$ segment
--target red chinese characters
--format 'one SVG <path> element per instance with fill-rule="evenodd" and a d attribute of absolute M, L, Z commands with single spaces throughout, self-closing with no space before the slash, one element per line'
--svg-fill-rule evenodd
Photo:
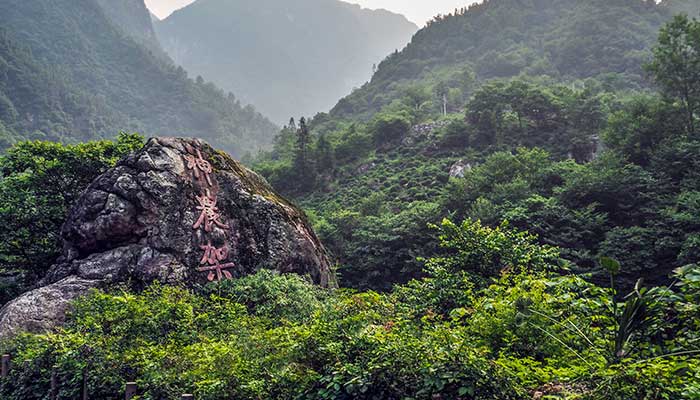
<path fill-rule="evenodd" d="M 196 208 L 197 210 L 201 211 L 199 218 L 193 225 L 193 229 L 197 230 L 203 225 L 206 232 L 211 232 L 214 225 L 215 225 L 223 229 L 228 229 L 228 226 L 220 221 L 221 216 L 217 206 L 217 195 L 211 195 L 209 190 L 206 190 L 206 192 L 200 196 L 197 196 L 197 200 L 199 204 Z"/>
<path fill-rule="evenodd" d="M 221 248 L 217 248 L 209 243 L 204 246 L 199 247 L 204 250 L 204 254 L 200 262 L 199 272 L 209 272 L 207 277 L 209 281 L 214 281 L 215 279 L 221 281 L 223 278 L 232 279 L 231 273 L 226 270 L 235 267 L 234 263 L 221 263 L 228 258 L 228 248 L 225 246 Z"/>
<path fill-rule="evenodd" d="M 187 168 L 193 171 L 194 176 L 196 179 L 200 179 L 200 176 L 204 176 L 206 181 L 209 186 L 212 186 L 212 183 L 210 175 L 213 171 L 211 164 L 206 160 L 203 157 L 200 150 L 198 148 L 196 151 L 197 155 L 195 156 L 190 154 L 185 156 L 186 164 Z"/>
<path fill-rule="evenodd" d="M 209 237 L 206 245 L 199 246 L 204 253 L 199 263 L 198 271 L 206 273 L 209 281 L 232 279 L 233 275 L 228 270 L 235 267 L 234 262 L 226 262 L 229 256 L 229 249 L 225 243 L 221 248 L 212 244 L 210 233 L 217 227 L 227 231 L 230 227 L 222 221 L 222 216 L 217 206 L 217 199 L 218 185 L 215 180 L 211 163 L 202 157 L 201 150 L 187 146 L 188 154 L 184 156 L 186 167 L 193 175 L 197 183 L 196 187 L 200 187 L 202 191 L 196 198 L 198 204 L 195 209 L 201 212 L 192 227 L 196 231 L 203 227 L 205 235 Z"/>

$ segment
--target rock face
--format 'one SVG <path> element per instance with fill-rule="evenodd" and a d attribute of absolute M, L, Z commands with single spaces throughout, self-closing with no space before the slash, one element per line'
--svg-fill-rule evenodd
<path fill-rule="evenodd" d="M 459 160 L 451 166 L 449 173 L 450 178 L 464 178 L 466 172 L 471 171 L 472 167 L 473 166 L 469 163 L 463 160 Z"/>
<path fill-rule="evenodd" d="M 157 138 L 149 140 L 144 148 L 120 161 L 118 165 L 96 179 L 76 203 L 63 227 L 64 254 L 51 269 L 39 288 L 23 295 L 9 303 L 0 311 L 0 339 L 24 330 L 37 331 L 51 329 L 62 322 L 70 301 L 92 289 L 122 283 L 138 288 L 156 280 L 162 283 L 192 285 L 250 274 L 262 268 L 274 269 L 280 272 L 307 275 L 317 284 L 327 287 L 335 286 L 328 256 L 300 210 L 274 192 L 264 180 L 225 154 L 196 139 Z"/>

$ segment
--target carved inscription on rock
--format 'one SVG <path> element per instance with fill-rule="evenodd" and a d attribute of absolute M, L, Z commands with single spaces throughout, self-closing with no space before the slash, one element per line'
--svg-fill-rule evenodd
<path fill-rule="evenodd" d="M 212 232 L 213 227 L 216 226 L 223 229 L 228 229 L 227 225 L 221 222 L 221 215 L 216 204 L 217 204 L 217 196 L 211 194 L 208 188 L 202 196 L 197 196 L 197 202 L 200 204 L 195 208 L 201 212 L 199 217 L 193 226 L 193 229 L 197 230 L 203 225 L 206 232 Z"/>
<path fill-rule="evenodd" d="M 233 275 L 228 270 L 234 268 L 235 264 L 227 261 L 229 254 L 229 247 L 225 244 L 220 247 L 212 244 L 211 232 L 217 227 L 225 231 L 228 237 L 228 225 L 222 221 L 222 216 L 217 206 L 218 185 L 214 176 L 211 163 L 203 157 L 201 149 L 187 148 L 189 154 L 184 156 L 187 169 L 191 172 L 194 179 L 198 184 L 200 192 L 196 197 L 197 205 L 196 210 L 200 212 L 198 219 L 192 226 L 192 230 L 199 231 L 203 226 L 207 244 L 199 247 L 204 252 L 198 267 L 198 272 L 206 273 L 209 281 L 220 281 L 224 279 L 232 279 Z"/>

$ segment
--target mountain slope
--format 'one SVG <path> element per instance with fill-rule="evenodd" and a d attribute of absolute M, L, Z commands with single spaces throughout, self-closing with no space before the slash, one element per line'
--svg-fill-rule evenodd
<path fill-rule="evenodd" d="M 162 52 L 155 33 L 150 14 L 143 0 L 123 0 L 119 1 L 109 0 L 96 0 L 105 13 L 116 26 L 120 28 L 128 35 L 155 52 Z"/>
<path fill-rule="evenodd" d="M 274 125 L 250 107 L 242 107 L 236 99 L 200 79 L 196 81 L 188 79 L 184 70 L 159 57 L 125 33 L 129 29 L 115 26 L 113 21 L 120 20 L 109 16 L 96 0 L 8 0 L 0 3 L 0 24 L 16 42 L 29 48 L 35 60 L 41 65 L 50 66 L 59 81 L 64 82 L 81 96 L 93 98 L 105 111 L 99 114 L 113 116 L 110 123 L 103 126 L 96 124 L 81 127 L 82 131 L 73 133 L 75 137 L 110 136 L 121 130 L 140 131 L 148 135 L 177 135 L 202 137 L 238 155 L 264 147 L 277 130 Z M 141 26 L 148 26 L 147 13 Z"/>
<path fill-rule="evenodd" d="M 62 79 L 60 74 L 37 61 L 29 50 L 15 42 L 5 30 L 0 29 L 0 149 L 4 149 L 20 139 L 47 139 L 57 141 L 89 139 L 92 135 L 80 136 L 79 132 L 105 132 L 114 118 L 99 100 L 72 88 Z"/>
<path fill-rule="evenodd" d="M 304 139 L 304 130 L 290 123 L 276 140 L 273 152 L 259 157 L 255 168 L 279 190 L 301 203 L 312 217 L 324 242 L 339 259 L 341 281 L 347 286 L 388 290 L 392 284 L 416 278 L 424 271 L 416 255 L 430 253 L 437 244 L 427 226 L 446 218 L 471 218 L 495 226 L 505 219 L 516 227 L 538 234 L 542 242 L 562 247 L 564 258 L 577 266 L 571 270 L 594 274 L 595 279 L 610 279 L 598 269 L 600 256 L 618 258 L 625 266 L 619 281 L 628 288 L 641 276 L 652 282 L 662 282 L 672 268 L 698 261 L 696 227 L 673 210 L 689 209 L 690 187 L 697 188 L 696 169 L 698 141 L 686 138 L 676 106 L 655 93 L 654 76 L 643 73 L 643 64 L 652 58 L 651 48 L 657 45 L 658 28 L 673 15 L 669 5 L 635 0 L 491 0 L 464 12 L 437 20 L 415 35 L 411 45 L 384 61 L 371 82 L 341 101 L 330 114 L 320 114 L 304 122 L 312 139 Z"/>
<path fill-rule="evenodd" d="M 157 33 L 164 48 L 181 65 L 193 73 L 199 74 L 257 106 L 267 115 L 280 122 L 286 122 L 291 116 L 308 115 L 330 108 L 338 98 L 369 79 L 374 64 L 379 62 L 392 51 L 405 45 L 417 27 L 402 16 L 385 11 L 373 11 L 335 0 L 200 0 L 156 24 Z"/>
<path fill-rule="evenodd" d="M 632 0 L 488 0 L 448 16 L 437 18 L 416 34 L 411 42 L 403 51 L 395 53 L 382 62 L 370 83 L 340 101 L 333 111 L 336 116 L 370 115 L 404 94 L 407 88 L 416 84 L 431 87 L 442 81 L 448 88 L 467 92 L 457 98 L 459 108 L 468 100 L 470 88 L 464 88 L 463 79 L 465 75 L 477 81 L 522 75 L 533 76 L 545 76 L 548 80 L 571 81 L 596 77 L 617 88 L 638 88 L 646 85 L 641 65 L 649 56 L 649 48 L 654 43 L 659 26 L 670 18 L 671 13 L 665 5 L 657 5 L 654 1 Z"/>

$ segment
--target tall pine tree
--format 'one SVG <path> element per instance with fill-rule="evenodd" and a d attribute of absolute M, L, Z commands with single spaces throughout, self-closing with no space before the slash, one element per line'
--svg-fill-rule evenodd
<path fill-rule="evenodd" d="M 315 156 L 316 166 L 320 174 L 328 174 L 332 172 L 334 168 L 334 163 L 333 150 L 331 145 L 324 134 L 321 134 L 318 138 L 316 145 L 316 152 Z"/>
<path fill-rule="evenodd" d="M 299 121 L 299 127 L 297 130 L 297 139 L 294 163 L 296 174 L 300 179 L 300 183 L 299 187 L 303 190 L 307 190 L 313 187 L 313 180 L 312 167 L 309 158 L 310 133 L 306 124 L 306 120 L 303 116 Z"/>

